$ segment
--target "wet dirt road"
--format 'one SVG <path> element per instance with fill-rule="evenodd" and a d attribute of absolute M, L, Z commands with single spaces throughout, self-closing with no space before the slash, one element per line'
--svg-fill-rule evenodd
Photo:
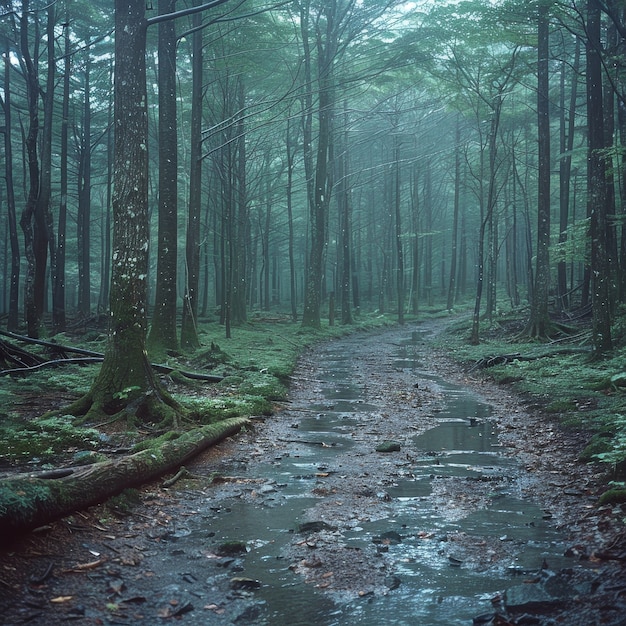
<path fill-rule="evenodd" d="M 567 616 L 566 624 L 591 624 L 596 617 L 617 625 L 623 605 L 618 575 L 590 555 L 606 547 L 615 517 L 594 507 L 599 477 L 575 461 L 577 441 L 541 417 L 526 412 L 505 391 L 466 379 L 431 348 L 430 339 L 437 326 L 424 325 L 347 338 L 320 346 L 304 357 L 294 375 L 290 400 L 275 417 L 256 422 L 250 431 L 205 453 L 187 468 L 194 476 L 171 487 L 149 486 L 128 514 L 104 517 L 100 507 L 56 526 L 47 534 L 27 540 L 20 554 L 4 561 L 4 569 L 16 567 L 15 594 L 1 593 L 6 624 L 153 624 L 163 620 L 192 624 L 344 625 L 417 624 L 428 626 L 480 623 L 513 624 L 531 615 L 546 625 L 555 616 Z"/>

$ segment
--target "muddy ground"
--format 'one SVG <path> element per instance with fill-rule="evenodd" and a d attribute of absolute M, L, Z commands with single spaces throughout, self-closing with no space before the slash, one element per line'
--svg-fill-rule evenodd
<path fill-rule="evenodd" d="M 148 485 L 135 495 L 81 512 L 18 540 L 0 554 L 0 622 L 4 624 L 151 624 L 172 621 L 191 624 L 269 623 L 262 603 L 255 601 L 255 588 L 264 582 L 245 576 L 246 536 L 240 545 L 217 545 L 208 532 L 203 542 L 192 545 L 184 540 L 199 519 L 208 519 L 227 510 L 233 501 L 269 504 L 280 495 L 281 485 L 259 478 L 255 468 L 280 464 L 282 459 L 299 453 L 298 421 L 308 416 L 299 406 L 323 401 L 319 383 L 320 350 L 304 355 L 293 377 L 291 397 L 271 418 L 253 420 L 253 426 L 246 432 L 204 453 L 187 467 L 190 475 L 165 488 L 161 482 Z M 367 549 L 353 550 L 343 539 L 343 532 L 388 515 L 389 487 L 410 471 L 412 460 L 403 443 L 435 425 L 442 391 L 410 370 L 394 367 L 392 356 L 408 329 L 395 329 L 370 337 L 353 337 L 345 341 L 359 351 L 353 376 L 369 400 L 386 408 L 350 433 L 353 445 L 329 466 L 319 465 L 310 491 L 311 505 L 302 515 L 302 527 L 295 529 L 288 547 L 275 556 L 318 593 L 340 602 L 393 593 L 400 582 L 395 575 L 393 558 L 385 547 L 395 541 L 393 534 L 382 537 Z M 493 611 L 477 617 L 475 623 L 513 624 L 626 625 L 626 559 L 625 506 L 596 504 L 607 480 L 597 468 L 576 461 L 587 440 L 586 434 L 564 429 L 505 386 L 496 386 L 478 375 L 469 375 L 444 355 L 435 353 L 426 338 L 419 349 L 427 356 L 430 370 L 471 388 L 494 407 L 493 421 L 498 427 L 498 442 L 505 454 L 515 457 L 524 468 L 517 487 L 544 511 L 546 520 L 565 534 L 572 568 L 551 572 L 550 565 L 523 580 L 530 588 L 545 591 L 544 577 L 569 592 L 557 602 L 546 602 L 540 593 L 535 601 L 507 606 L 500 597 L 493 597 Z M 441 512 L 453 518 L 480 508 L 495 484 L 442 479 L 433 481 L 433 495 Z M 456 558 L 467 567 L 484 568 L 506 557 L 506 541 L 487 542 L 460 533 L 447 538 Z M 386 441 L 398 442 L 401 449 L 386 453 L 376 452 L 376 447 Z M 381 623 L 394 624 L 393 616 L 387 616 Z"/>

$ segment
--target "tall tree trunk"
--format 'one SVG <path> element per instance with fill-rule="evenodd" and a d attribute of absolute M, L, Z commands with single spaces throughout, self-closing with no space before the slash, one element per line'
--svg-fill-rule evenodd
<path fill-rule="evenodd" d="M 38 57 L 38 47 L 32 56 L 29 47 L 29 26 L 30 4 L 29 0 L 22 0 L 22 12 L 20 20 L 20 47 L 26 71 L 25 75 L 29 124 L 25 144 L 28 157 L 28 193 L 25 206 L 22 212 L 20 223 L 24 236 L 24 247 L 27 264 L 27 271 L 25 283 L 25 309 L 28 335 L 36 339 L 39 335 L 42 318 L 45 281 L 45 269 L 47 257 L 47 236 L 46 221 L 41 212 L 42 206 L 39 202 L 40 188 L 40 166 L 38 154 L 38 144 L 40 125 L 38 104 L 40 92 L 40 86 L 36 61 Z"/>
<path fill-rule="evenodd" d="M 240 325 L 247 320 L 247 303 L 249 282 L 247 270 L 248 266 L 248 252 L 250 248 L 250 217 L 248 208 L 246 164 L 245 99 L 245 87 L 243 77 L 238 77 L 236 84 L 234 105 L 238 113 L 238 118 L 234 128 L 235 138 L 235 151 L 233 157 L 233 175 L 231 180 L 234 187 L 232 195 L 233 200 L 234 236 L 232 240 L 231 254 L 232 278 L 232 321 Z"/>
<path fill-rule="evenodd" d="M 492 215 L 495 209 L 496 195 L 495 189 L 496 185 L 496 165 L 497 141 L 502 103 L 502 96 L 499 92 L 494 99 L 491 114 L 492 116 L 488 141 L 489 170 L 487 195 L 486 200 L 486 209 L 481 209 L 481 222 L 479 232 L 477 259 L 477 279 L 476 294 L 469 342 L 476 346 L 480 341 L 479 329 L 480 319 L 480 311 L 485 279 L 485 237 L 488 225 L 492 222 Z M 483 172 L 483 155 L 481 150 L 481 164 L 480 171 Z M 482 188 L 481 184 L 481 208 L 484 202 Z"/>
<path fill-rule="evenodd" d="M 610 269 L 608 265 L 607 236 L 607 196 L 606 163 L 602 152 L 605 147 L 604 134 L 602 63 L 600 56 L 601 34 L 600 4 L 598 0 L 589 0 L 587 10 L 587 34 L 588 38 L 586 48 L 587 68 L 586 72 L 588 135 L 588 210 L 591 220 L 591 294 L 593 313 L 593 340 L 596 353 L 601 354 L 612 348 L 610 305 Z"/>
<path fill-rule="evenodd" d="M 456 290 L 457 257 L 458 237 L 458 228 L 460 201 L 461 177 L 461 154 L 460 150 L 461 134 L 459 117 L 457 116 L 456 124 L 455 139 L 454 193 L 453 210 L 453 219 L 451 241 L 451 256 L 447 298 L 447 309 L 452 310 L 454 306 Z"/>
<path fill-rule="evenodd" d="M 332 144 L 333 118 L 335 102 L 334 85 L 334 66 L 337 49 L 337 4 L 335 0 L 322 7 L 325 19 L 324 33 L 319 32 L 317 41 L 318 91 L 317 115 L 318 119 L 318 137 L 315 163 L 313 196 L 310 208 L 310 237 L 309 260 L 307 271 L 302 325 L 317 328 L 321 327 L 321 307 L 328 208 L 332 189 Z"/>
<path fill-rule="evenodd" d="M 0 104 L 4 111 L 5 130 L 4 128 L 5 174 L 7 197 L 7 209 L 11 263 L 9 295 L 9 304 L 7 324 L 7 331 L 16 332 L 19 328 L 19 291 L 20 269 L 20 256 L 15 195 L 13 180 L 12 124 L 11 71 L 9 49 L 9 40 L 6 38 L 4 60 L 4 100 L 0 95 Z"/>
<path fill-rule="evenodd" d="M 61 132 L 60 173 L 60 199 L 57 232 L 56 263 L 56 270 L 52 283 L 53 294 L 52 299 L 53 325 L 55 333 L 64 332 L 66 325 L 65 289 L 67 216 L 68 177 L 69 110 L 70 100 L 70 75 L 71 67 L 69 14 L 66 13 L 64 32 L 64 49 L 63 94 Z"/>
<path fill-rule="evenodd" d="M 78 312 L 84 316 L 89 316 L 91 309 L 91 176 L 91 110 L 90 83 L 91 63 L 89 50 L 87 50 L 85 67 L 83 117 L 83 128 L 81 142 L 81 154 L 78 181 L 79 186 L 78 227 L 77 237 L 78 247 Z"/>
<path fill-rule="evenodd" d="M 298 315 L 297 310 L 297 298 L 296 275 L 294 248 L 295 243 L 294 238 L 293 207 L 293 183 L 294 161 L 294 147 L 295 141 L 293 141 L 290 133 L 291 125 L 291 118 L 289 117 L 287 121 L 286 140 L 287 168 L 287 177 L 286 200 L 288 227 L 288 247 L 289 265 L 291 318 L 293 322 L 297 322 Z"/>
<path fill-rule="evenodd" d="M 108 308 L 110 292 L 112 246 L 111 237 L 111 220 L 112 204 L 113 170 L 114 134 L 113 125 L 113 98 L 110 98 L 107 106 L 108 126 L 106 136 L 106 177 L 107 183 L 105 207 L 104 229 L 101 256 L 101 281 L 99 303 L 99 309 L 102 310 Z M 113 77 L 113 67 L 111 63 L 109 76 Z"/>
<path fill-rule="evenodd" d="M 400 140 L 395 132 L 394 134 L 394 188 L 393 192 L 394 204 L 395 239 L 397 271 L 396 278 L 397 300 L 397 318 L 400 325 L 404 324 L 404 261 L 402 239 L 401 206 L 401 201 L 400 192 L 401 188 L 400 173 Z"/>
<path fill-rule="evenodd" d="M 158 118 L 159 136 L 159 181 L 157 267 L 155 302 L 148 342 L 149 349 L 156 351 L 178 349 L 176 321 L 177 276 L 178 159 L 177 107 L 176 98 L 176 37 L 174 20 L 159 22 L 158 69 L 158 86 L 159 114 Z M 175 10 L 175 0 L 159 0 L 159 14 L 169 14 Z"/>
<path fill-rule="evenodd" d="M 577 37 L 575 44 L 574 59 L 571 72 L 571 83 L 568 115 L 566 123 L 565 90 L 566 62 L 563 62 L 561 70 L 561 103 L 560 126 L 560 149 L 562 156 L 560 160 L 559 173 L 559 243 L 564 244 L 567 240 L 567 229 L 569 221 L 570 190 L 571 186 L 572 153 L 574 137 L 578 79 L 580 63 L 580 41 Z M 560 261 L 557 267 L 557 293 L 560 309 L 567 309 L 570 305 L 570 300 L 568 295 L 567 272 L 566 261 Z"/>
<path fill-rule="evenodd" d="M 191 143 L 190 154 L 190 183 L 188 217 L 186 240 L 185 293 L 184 297 L 181 330 L 181 345 L 186 348 L 197 348 L 200 344 L 197 329 L 200 265 L 200 225 L 202 182 L 202 116 L 203 94 L 202 82 L 203 70 L 203 56 L 201 22 L 201 14 L 194 14 L 192 26 L 195 30 L 192 36 L 192 82 L 190 139 Z"/>
<path fill-rule="evenodd" d="M 549 107 L 549 39 L 548 7 L 545 2 L 541 2 L 538 9 L 538 80 L 537 103 L 538 155 L 538 208 L 537 247 L 535 281 L 528 332 L 533 337 L 544 337 L 549 334 L 551 323 L 549 318 L 548 305 L 550 270 L 549 265 L 550 227 L 550 130 Z"/>
<path fill-rule="evenodd" d="M 148 193 L 148 128 L 146 76 L 146 22 L 144 0 L 115 0 L 115 83 L 114 87 L 115 125 L 113 216 L 113 256 L 110 300 L 111 324 L 103 363 L 89 393 L 69 408 L 72 414 L 101 419 L 103 415 L 124 415 L 130 420 L 163 421 L 174 418 L 177 406 L 162 389 L 148 360 L 146 348 L 147 319 L 146 314 L 149 234 Z"/>

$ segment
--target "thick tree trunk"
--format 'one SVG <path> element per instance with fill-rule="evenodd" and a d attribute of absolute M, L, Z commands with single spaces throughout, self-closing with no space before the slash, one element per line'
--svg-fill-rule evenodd
<path fill-rule="evenodd" d="M 40 211 L 41 205 L 38 200 L 40 192 L 40 167 L 38 153 L 38 142 L 40 126 L 38 103 L 40 92 L 37 67 L 34 60 L 38 59 L 38 52 L 34 56 L 30 54 L 28 30 L 29 26 L 30 4 L 28 0 L 22 0 L 22 15 L 20 21 L 20 45 L 26 71 L 25 75 L 29 122 L 25 145 L 28 158 L 28 196 L 21 216 L 20 223 L 24 236 L 24 247 L 27 264 L 25 284 L 24 304 L 29 336 L 38 337 L 40 328 L 43 303 L 44 285 L 41 281 L 41 264 L 47 254 L 47 243 L 45 239 L 45 220 L 41 220 Z M 45 253 L 43 259 L 41 254 L 42 248 Z"/>
<path fill-rule="evenodd" d="M 128 488 L 138 486 L 177 468 L 207 448 L 238 432 L 249 421 L 245 418 L 233 418 L 186 432 L 176 439 L 122 458 L 79 467 L 66 468 L 48 472 L 22 474 L 0 481 L 0 536 L 3 541 L 9 541 L 16 535 L 48 523 L 76 511 L 102 502 Z"/>
<path fill-rule="evenodd" d="M 128 419 L 162 423 L 176 418 L 178 406 L 162 389 L 149 363 L 146 353 L 148 248 L 148 184 L 146 64 L 145 60 L 146 36 L 145 4 L 143 0 L 116 0 L 115 65 L 115 158 L 114 163 L 112 283 L 110 293 L 111 322 L 103 365 L 89 393 L 68 409 L 73 414 L 100 419 L 102 414 L 111 415 L 123 412 Z"/>

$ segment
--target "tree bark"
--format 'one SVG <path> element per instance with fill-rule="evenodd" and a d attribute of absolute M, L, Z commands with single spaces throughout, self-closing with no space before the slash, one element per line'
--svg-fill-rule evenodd
<path fill-rule="evenodd" d="M 91 309 L 91 257 L 90 253 L 91 223 L 91 120 L 90 75 L 91 69 L 90 52 L 86 51 L 84 78 L 83 126 L 80 147 L 80 158 L 78 178 L 78 214 L 77 223 L 78 265 L 78 310 L 81 315 L 89 317 Z"/>
<path fill-rule="evenodd" d="M 600 3 L 596 0 L 589 0 L 587 11 L 587 28 L 588 38 L 586 48 L 587 69 L 586 74 L 588 129 L 588 210 L 591 220 L 591 293 L 593 316 L 593 339 L 595 352 L 600 355 L 612 348 L 610 308 L 610 293 L 609 289 L 610 275 L 608 264 L 607 241 L 607 218 L 606 163 L 602 151 L 604 147 L 604 131 L 602 77 L 602 62 L 600 56 L 601 36 Z"/>
<path fill-rule="evenodd" d="M 550 270 L 549 265 L 550 225 L 550 130 L 549 107 L 549 36 L 548 7 L 543 1 L 538 8 L 538 66 L 537 115 L 538 149 L 538 214 L 535 283 L 531 305 L 531 316 L 528 327 L 528 335 L 535 337 L 545 337 L 549 335 L 551 325 L 548 312 L 548 301 Z"/>
<path fill-rule="evenodd" d="M 148 132 L 146 74 L 146 22 L 144 0 L 116 0 L 114 113 L 115 137 L 113 212 L 113 254 L 110 305 L 111 322 L 103 364 L 90 392 L 67 409 L 71 414 L 100 419 L 103 415 L 123 414 L 131 421 L 167 422 L 177 418 L 178 406 L 161 387 L 148 360 L 146 348 L 148 251 Z"/>
<path fill-rule="evenodd" d="M 200 225 L 202 182 L 202 159 L 201 155 L 202 131 L 202 108 L 203 100 L 202 73 L 203 56 L 202 45 L 201 16 L 198 12 L 193 18 L 193 26 L 195 30 L 192 36 L 192 83 L 190 141 L 190 182 L 188 216 L 186 235 L 186 246 L 185 289 L 181 328 L 181 345 L 186 348 L 196 348 L 200 346 L 197 329 L 200 265 Z"/>
<path fill-rule="evenodd" d="M 176 322 L 177 272 L 177 253 L 178 143 L 176 89 L 176 37 L 174 20 L 159 22 L 158 47 L 158 79 L 159 179 L 157 265 L 155 300 L 151 326 L 147 345 L 155 352 L 169 349 L 176 350 L 178 346 Z M 159 14 L 168 14 L 174 12 L 175 0 L 159 0 Z"/>
<path fill-rule="evenodd" d="M 29 123 L 25 146 L 28 157 L 28 193 L 25 206 L 22 212 L 20 223 L 24 236 L 24 247 L 27 265 L 24 300 L 29 337 L 39 337 L 43 305 L 45 278 L 45 267 L 47 256 L 46 223 L 41 214 L 42 205 L 39 201 L 40 191 L 40 166 L 38 152 L 38 144 L 40 125 L 38 104 L 40 92 L 40 87 L 36 62 L 38 51 L 32 56 L 29 47 L 29 26 L 30 4 L 29 0 L 22 0 L 22 14 L 20 20 L 20 47 L 26 71 L 25 75 Z"/>
<path fill-rule="evenodd" d="M 17 331 L 19 324 L 19 290 L 20 268 L 20 255 L 15 196 L 12 173 L 13 165 L 12 136 L 12 125 L 11 68 L 9 50 L 9 39 L 7 38 L 5 43 L 4 66 L 4 100 L 0 95 L 0 104 L 4 112 L 5 127 L 4 132 L 5 166 L 5 174 L 7 197 L 7 213 L 8 221 L 11 263 L 9 297 L 9 307 L 7 325 L 8 331 Z"/>
<path fill-rule="evenodd" d="M 70 73 L 71 67 L 69 14 L 66 14 L 64 30 L 64 49 L 63 94 L 61 130 L 60 169 L 60 198 L 57 231 L 57 238 L 55 270 L 52 280 L 52 300 L 53 328 L 55 333 L 64 332 L 66 325 L 65 292 L 66 257 L 66 242 L 68 194 L 68 154 L 69 132 L 70 82 Z"/>

